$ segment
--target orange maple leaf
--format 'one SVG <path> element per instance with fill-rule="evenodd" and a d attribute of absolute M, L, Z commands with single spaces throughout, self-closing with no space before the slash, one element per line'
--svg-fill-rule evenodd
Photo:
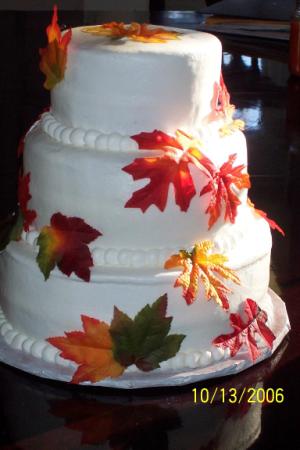
<path fill-rule="evenodd" d="M 237 213 L 237 208 L 241 203 L 237 195 L 237 190 L 244 188 L 250 188 L 251 185 L 248 173 L 241 173 L 246 168 L 243 164 L 233 167 L 237 154 L 229 155 L 228 161 L 223 164 L 219 170 L 214 165 L 208 158 L 202 158 L 201 163 L 210 179 L 206 186 L 201 190 L 200 195 L 201 196 L 208 193 L 211 193 L 209 204 L 205 212 L 210 215 L 209 222 L 209 230 L 220 217 L 223 204 L 225 205 L 224 221 L 228 220 L 234 224 Z"/>
<path fill-rule="evenodd" d="M 247 200 L 248 205 L 253 209 L 253 210 L 256 215 L 261 217 L 267 221 L 271 229 L 277 230 L 279 232 L 284 236 L 285 236 L 285 232 L 283 230 L 274 220 L 270 219 L 264 211 L 260 210 L 255 208 L 255 206 L 251 201 L 249 197 Z"/>
<path fill-rule="evenodd" d="M 183 267 L 183 271 L 180 276 L 176 279 L 174 287 L 183 287 L 183 296 L 188 305 L 194 302 L 198 293 L 200 282 L 204 284 L 205 293 L 208 300 L 213 299 L 225 309 L 229 309 L 227 294 L 231 291 L 214 273 L 239 285 L 239 278 L 233 270 L 225 266 L 225 262 L 228 260 L 226 256 L 217 253 L 213 254 L 210 251 L 214 245 L 211 241 L 206 240 L 196 244 L 191 252 L 182 249 L 178 254 L 172 255 L 166 262 L 164 268 L 169 269 L 181 266 Z"/>
<path fill-rule="evenodd" d="M 56 84 L 64 78 L 67 59 L 67 48 L 72 36 L 72 30 L 70 29 L 62 35 L 57 22 L 57 7 L 55 4 L 53 11 L 52 21 L 46 30 L 48 41 L 48 47 L 39 50 L 41 58 L 40 63 L 40 70 L 45 74 L 46 78 L 44 85 L 45 88 L 49 90 L 53 88 Z"/>
<path fill-rule="evenodd" d="M 122 22 L 109 22 L 101 25 L 93 26 L 82 28 L 81 32 L 82 31 L 96 36 L 100 35 L 108 36 L 112 38 L 118 39 L 126 37 L 131 40 L 147 43 L 164 43 L 168 40 L 173 40 L 178 39 L 180 33 L 174 31 L 170 31 L 160 27 L 151 27 L 147 24 L 140 24 L 136 22 L 126 25 Z"/>
<path fill-rule="evenodd" d="M 104 322 L 82 315 L 81 318 L 83 327 L 83 331 L 77 331 L 65 332 L 65 336 L 59 337 L 51 337 L 46 340 L 61 351 L 60 356 L 65 359 L 71 360 L 79 365 L 71 381 L 73 383 L 80 383 L 85 381 L 89 381 L 94 383 L 108 377 L 114 378 L 119 376 L 124 372 L 125 368 L 118 363 L 114 358 L 112 349 L 113 343 L 109 331 L 109 325 Z"/>
<path fill-rule="evenodd" d="M 181 131 L 177 130 L 176 137 L 169 136 L 161 131 L 156 130 L 150 133 L 142 133 L 131 137 L 138 143 L 141 150 L 161 150 L 162 155 L 157 157 L 137 158 L 129 165 L 121 169 L 131 175 L 134 180 L 149 178 L 151 182 L 144 187 L 133 193 L 132 197 L 128 200 L 125 206 L 127 208 L 140 208 L 144 213 L 152 204 L 157 206 L 162 212 L 165 209 L 168 197 L 169 188 L 172 183 L 175 191 L 175 201 L 182 211 L 187 211 L 191 201 L 196 192 L 193 180 L 189 168 L 190 163 L 200 168 L 200 160 L 203 158 L 200 150 L 201 143 Z"/>

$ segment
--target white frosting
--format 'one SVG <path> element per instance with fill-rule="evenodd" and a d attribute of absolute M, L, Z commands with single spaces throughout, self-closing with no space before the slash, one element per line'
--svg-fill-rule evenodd
<path fill-rule="evenodd" d="M 95 36 L 82 32 L 80 28 L 75 28 L 68 49 L 68 57 L 64 80 L 57 84 L 51 92 L 51 110 L 55 118 L 69 130 L 75 128 L 74 139 L 84 141 L 82 129 L 89 130 L 93 129 L 105 134 L 117 133 L 128 136 L 144 131 L 152 131 L 157 128 L 171 133 L 177 128 L 191 131 L 200 128 L 211 110 L 214 83 L 219 81 L 221 64 L 221 45 L 219 40 L 210 34 L 188 30 L 179 30 L 181 34 L 179 39 L 161 44 L 135 42 L 124 39 L 118 41 L 102 36 Z M 67 144 L 71 133 L 66 130 L 64 138 Z M 49 133 L 54 133 L 55 124 Z M 57 128 L 57 135 L 62 132 Z"/>
<path fill-rule="evenodd" d="M 45 350 L 45 339 L 51 336 L 59 336 L 70 330 L 80 330 L 82 325 L 79 317 L 83 314 L 111 323 L 114 305 L 132 317 L 147 303 L 151 303 L 164 293 L 168 293 L 168 314 L 173 317 L 171 332 L 186 334 L 177 359 L 171 362 L 177 367 L 192 366 L 202 367 L 229 355 L 211 347 L 212 339 L 221 334 L 232 332 L 229 322 L 229 313 L 225 311 L 212 300 L 206 301 L 202 286 L 199 292 L 199 298 L 189 307 L 182 297 L 182 289 L 172 287 L 180 271 L 158 271 L 154 269 L 135 270 L 106 267 L 93 268 L 90 283 L 83 282 L 73 275 L 69 278 L 56 269 L 52 271 L 49 280 L 45 282 L 35 260 L 36 255 L 31 245 L 21 241 L 11 243 L 0 259 L 0 297 L 6 320 L 1 324 L 1 333 L 9 344 L 42 358 L 44 354 L 50 358 L 52 354 Z M 259 306 L 266 310 L 271 324 L 273 316 L 272 307 L 267 291 L 269 279 L 269 252 L 245 267 L 238 268 L 237 273 L 241 281 L 240 287 L 226 280 L 226 284 L 234 291 L 229 296 L 230 312 L 238 312 L 242 302 L 249 297 L 258 302 Z"/>
<path fill-rule="evenodd" d="M 213 300 L 207 302 L 201 287 L 198 299 L 188 307 L 182 297 L 181 288 L 173 288 L 174 282 L 179 275 L 179 271 L 167 271 L 159 272 L 148 269 L 137 271 L 101 267 L 93 269 L 90 283 L 86 283 L 73 276 L 68 278 L 55 269 L 46 283 L 35 261 L 35 255 L 31 245 L 21 242 L 11 243 L 0 259 L 0 295 L 3 311 L 0 315 L 0 332 L 7 343 L 15 348 L 47 361 L 68 365 L 69 362 L 61 359 L 56 350 L 51 348 L 45 339 L 52 336 L 61 336 L 66 331 L 82 329 L 80 317 L 83 314 L 111 323 L 114 305 L 132 317 L 147 303 L 151 303 L 166 291 L 168 295 L 168 314 L 173 317 L 171 333 L 186 334 L 179 353 L 174 358 L 162 363 L 162 370 L 169 369 L 204 367 L 218 361 L 229 357 L 229 353 L 221 349 L 212 347 L 211 342 L 215 337 L 232 331 L 229 322 L 229 313 L 217 306 Z M 227 281 L 228 286 L 233 288 L 233 293 L 229 295 L 230 312 L 238 312 L 242 302 L 248 297 L 254 299 L 267 313 L 271 325 L 273 317 L 272 306 L 267 291 L 269 279 L 269 251 L 265 256 L 237 270 L 242 286 L 237 286 Z"/>
<path fill-rule="evenodd" d="M 133 181 L 132 176 L 121 170 L 136 158 L 146 157 L 150 152 L 145 151 L 113 152 L 95 151 L 59 143 L 52 139 L 38 125 L 26 137 L 24 157 L 24 171 L 31 173 L 30 191 L 32 198 L 29 203 L 29 208 L 37 211 L 36 228 L 40 228 L 50 223 L 51 216 L 58 211 L 68 216 L 80 217 L 103 234 L 95 244 L 101 248 L 109 249 L 150 250 L 165 248 L 174 249 L 193 244 L 197 241 L 205 239 L 213 239 L 214 235 L 225 225 L 222 217 L 208 232 L 208 216 L 205 212 L 210 198 L 209 194 L 200 197 L 200 191 L 208 181 L 208 177 L 191 165 L 190 169 L 195 183 L 197 193 L 193 199 L 187 212 L 182 212 L 175 203 L 173 186 L 170 186 L 166 209 L 162 212 L 152 204 L 144 214 L 139 208 L 125 208 L 126 202 L 131 198 L 132 194 L 146 184 L 148 180 Z M 244 135 L 239 131 L 230 136 L 221 138 L 217 135 L 204 142 L 205 153 L 218 167 L 225 162 L 230 154 L 237 153 L 236 164 L 247 164 L 247 151 Z M 238 193 L 242 202 L 246 203 L 247 189 Z"/>
<path fill-rule="evenodd" d="M 241 208 L 234 224 L 228 223 L 217 232 L 214 236 L 214 244 L 213 253 L 220 253 L 227 256 L 229 266 L 233 269 L 249 265 L 252 261 L 265 255 L 271 247 L 271 237 L 269 226 L 265 220 L 254 215 L 252 210 L 249 207 L 245 206 Z M 101 247 L 101 238 L 95 243 L 89 245 L 92 254 L 94 266 L 117 267 L 137 268 L 158 267 L 163 268 L 166 261 L 172 254 L 176 254 L 182 248 L 160 248 L 143 250 L 134 248 L 128 249 L 105 248 Z M 22 239 L 32 246 L 34 252 L 38 253 L 37 238 L 39 233 L 35 230 L 31 230 L 27 232 L 23 232 Z M 189 243 L 181 247 L 190 250 Z"/>

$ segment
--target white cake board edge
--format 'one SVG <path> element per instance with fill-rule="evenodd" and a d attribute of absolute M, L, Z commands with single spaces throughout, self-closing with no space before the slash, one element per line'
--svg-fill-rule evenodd
<path fill-rule="evenodd" d="M 290 325 L 285 304 L 275 292 L 269 289 L 269 294 L 271 298 L 274 310 L 274 325 L 272 330 L 276 337 L 273 343 L 272 349 L 265 347 L 261 348 L 261 353 L 258 359 L 253 363 L 249 358 L 247 352 L 241 351 L 234 357 L 221 361 L 205 367 L 183 370 L 162 371 L 158 369 L 152 372 L 144 372 L 140 371 L 123 374 L 121 377 L 114 379 L 109 378 L 96 383 L 82 383 L 82 385 L 96 387 L 98 386 L 121 389 L 133 389 L 176 386 L 180 386 L 198 382 L 203 380 L 236 374 L 270 357 L 276 350 L 290 329 Z M 74 372 L 74 368 L 66 367 L 52 363 L 48 363 L 40 359 L 10 347 L 1 336 L 0 339 L 0 361 L 11 366 L 34 375 L 47 379 L 68 382 L 70 381 Z"/>

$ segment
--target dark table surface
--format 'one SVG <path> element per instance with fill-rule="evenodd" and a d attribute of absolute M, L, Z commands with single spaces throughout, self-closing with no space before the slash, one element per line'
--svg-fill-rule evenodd
<path fill-rule="evenodd" d="M 118 450 L 133 449 L 177 450 L 210 449 L 300 449 L 299 426 L 300 318 L 300 79 L 290 79 L 287 66 L 287 47 L 272 41 L 220 37 L 223 44 L 223 73 L 238 115 L 245 120 L 250 172 L 252 184 L 250 195 L 257 207 L 266 211 L 286 232 L 286 238 L 275 232 L 273 238 L 271 286 L 286 302 L 292 328 L 291 332 L 272 358 L 238 375 L 199 383 L 181 388 L 141 390 L 132 392 L 123 392 L 101 388 L 86 388 L 43 380 L 0 364 L 0 448 L 15 450 L 67 450 L 100 448 Z M 38 48 L 44 45 L 43 30 L 49 19 L 49 13 L 18 13 L 6 12 L 0 15 L 0 31 L 5 39 L 1 40 L 2 66 L 0 73 L 0 90 L 1 106 L 0 215 L 3 231 L 15 207 L 17 170 L 16 147 L 19 138 L 49 102 L 48 94 L 42 90 L 42 76 L 38 71 Z M 221 389 L 235 388 L 239 392 L 245 387 L 262 388 L 282 394 L 268 401 L 249 402 L 249 396 L 239 404 L 222 398 Z M 194 403 L 194 390 L 212 393 L 217 386 L 220 391 L 212 404 Z M 79 12 L 64 12 L 64 22 L 73 26 L 83 22 Z"/>

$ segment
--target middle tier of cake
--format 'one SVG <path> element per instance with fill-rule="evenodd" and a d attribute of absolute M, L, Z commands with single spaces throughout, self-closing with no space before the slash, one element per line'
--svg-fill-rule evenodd
<path fill-rule="evenodd" d="M 133 149 L 129 150 L 121 150 L 115 143 L 108 144 L 106 149 L 91 148 L 88 142 L 82 141 L 80 146 L 72 141 L 68 144 L 62 142 L 61 133 L 52 133 L 53 137 L 44 131 L 43 117 L 26 136 L 24 158 L 24 174 L 30 174 L 30 193 L 32 197 L 27 207 L 36 211 L 37 217 L 34 225 L 38 231 L 44 226 L 49 225 L 52 215 L 58 212 L 69 217 L 78 217 L 103 234 L 92 244 L 99 248 L 117 250 L 118 254 L 122 251 L 140 251 L 188 248 L 197 242 L 206 239 L 215 240 L 216 235 L 223 230 L 231 235 L 230 228 L 232 224 L 224 222 L 224 212 L 209 231 L 209 216 L 206 212 L 211 194 L 200 195 L 201 190 L 209 181 L 207 174 L 191 164 L 188 165 L 195 187 L 195 194 L 186 211 L 182 211 L 176 202 L 174 186 L 170 183 L 166 208 L 161 212 L 154 203 L 144 212 L 139 208 L 125 207 L 127 203 L 134 193 L 149 183 L 149 178 L 134 180 L 132 176 L 124 171 L 125 167 L 142 158 L 153 158 L 162 152 Z M 247 151 L 245 138 L 242 132 L 238 131 L 228 136 L 220 137 L 218 133 L 212 133 L 210 137 L 203 141 L 201 151 L 218 168 L 227 161 L 230 155 L 236 154 L 235 166 L 242 164 L 247 168 Z M 242 234 L 249 221 L 249 208 L 247 204 L 247 189 L 236 189 L 236 195 L 241 203 L 238 209 L 236 220 L 240 224 L 238 228 Z"/>

